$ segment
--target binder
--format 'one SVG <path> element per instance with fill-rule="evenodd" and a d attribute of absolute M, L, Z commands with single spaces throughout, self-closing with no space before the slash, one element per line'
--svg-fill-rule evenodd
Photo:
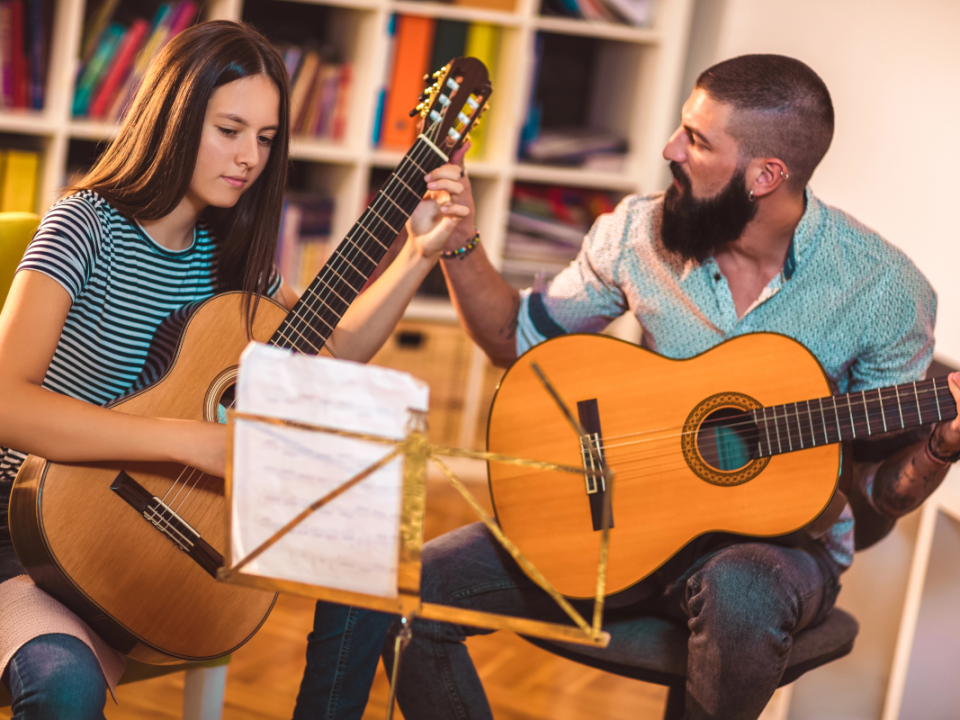
<path fill-rule="evenodd" d="M 419 117 L 409 117 L 410 111 L 416 106 L 418 97 L 424 88 L 423 77 L 428 71 L 433 43 L 435 20 L 431 18 L 408 16 L 400 16 L 397 22 L 396 51 L 382 134 L 382 145 L 390 147 L 408 149 L 415 141 Z"/>

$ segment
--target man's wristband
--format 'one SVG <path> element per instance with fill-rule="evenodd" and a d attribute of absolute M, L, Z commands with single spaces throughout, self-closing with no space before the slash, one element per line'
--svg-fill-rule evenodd
<path fill-rule="evenodd" d="M 940 463 L 945 465 L 954 463 L 960 460 L 960 451 L 959 451 L 947 456 L 942 455 L 935 450 L 933 446 L 933 441 L 937 426 L 935 426 L 928 438 L 926 445 L 927 451 L 931 458 Z"/>
<path fill-rule="evenodd" d="M 449 251 L 444 251 L 441 255 L 441 259 L 450 259 L 457 258 L 462 259 L 476 248 L 480 240 L 480 234 L 478 229 L 475 229 L 475 236 L 464 246 L 455 250 Z"/>

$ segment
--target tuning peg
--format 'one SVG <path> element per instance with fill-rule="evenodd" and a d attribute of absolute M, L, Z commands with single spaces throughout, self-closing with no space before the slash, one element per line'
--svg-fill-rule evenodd
<path fill-rule="evenodd" d="M 432 74 L 433 79 L 437 79 L 441 77 L 445 71 L 446 67 L 442 69 L 437 71 Z"/>

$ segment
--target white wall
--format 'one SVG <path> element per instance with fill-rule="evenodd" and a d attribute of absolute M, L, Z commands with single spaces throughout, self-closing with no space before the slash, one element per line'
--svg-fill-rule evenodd
<path fill-rule="evenodd" d="M 936 354 L 947 363 L 960 366 L 960 167 L 960 2 L 953 0 L 697 0 L 684 95 L 688 93 L 697 74 L 714 62 L 745 53 L 768 52 L 793 56 L 807 63 L 824 79 L 832 95 L 837 119 L 834 142 L 810 183 L 820 198 L 849 212 L 905 251 L 925 274 L 939 295 Z"/>
<path fill-rule="evenodd" d="M 767 52 L 794 56 L 811 66 L 825 81 L 833 98 L 837 121 L 834 143 L 810 183 L 820 198 L 847 211 L 903 249 L 921 269 L 939 294 L 936 353 L 940 359 L 957 367 L 960 363 L 960 192 L 960 1 L 948 0 L 697 0 L 682 95 L 686 98 L 698 73 L 715 62 L 744 53 Z M 852 655 L 803 677 L 794 687 L 789 720 L 870 720 L 881 717 L 918 525 L 917 514 L 907 518 L 879 545 L 858 555 L 853 567 L 845 574 L 839 604 L 858 618 L 862 630 Z"/>

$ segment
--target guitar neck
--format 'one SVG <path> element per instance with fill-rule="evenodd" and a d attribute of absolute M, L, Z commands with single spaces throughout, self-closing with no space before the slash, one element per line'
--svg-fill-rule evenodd
<path fill-rule="evenodd" d="M 430 141 L 420 136 L 370 204 L 270 339 L 270 344 L 308 354 L 317 354 L 327 341 L 347 309 L 361 290 L 427 190 L 424 175 L 442 165 L 446 160 Z"/>
<path fill-rule="evenodd" d="M 764 457 L 901 430 L 943 420 L 951 420 L 957 417 L 958 411 L 946 379 L 941 377 L 884 388 L 755 409 L 752 414 L 758 429 L 759 456 Z"/>

